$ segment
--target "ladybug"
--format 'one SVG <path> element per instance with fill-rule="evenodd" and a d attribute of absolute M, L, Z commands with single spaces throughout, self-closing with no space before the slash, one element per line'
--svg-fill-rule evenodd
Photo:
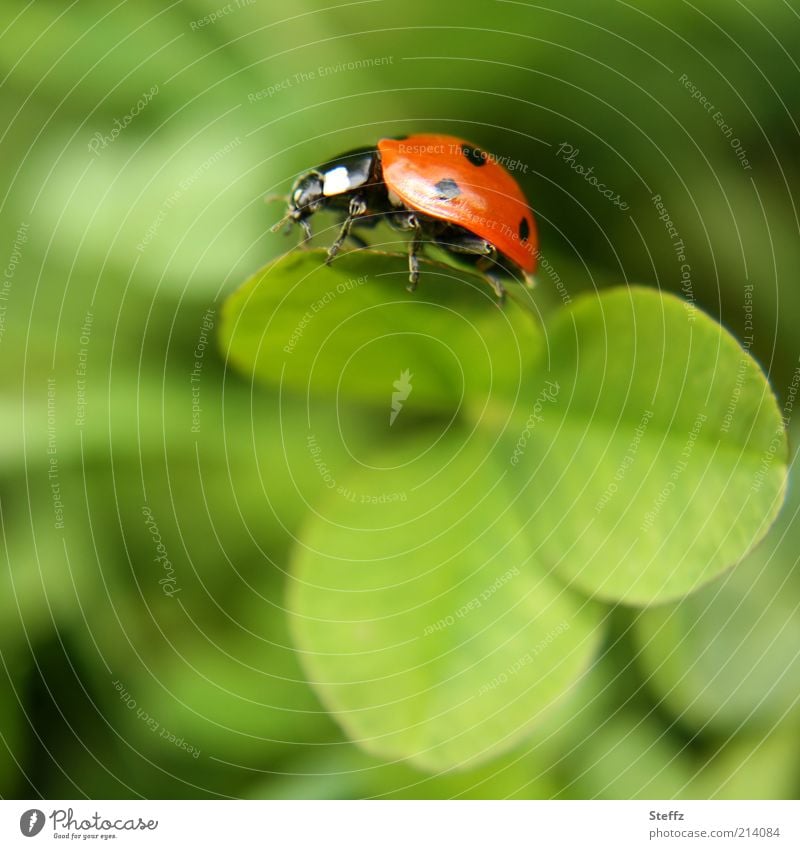
<path fill-rule="evenodd" d="M 493 286 L 501 301 L 505 294 L 503 280 L 523 278 L 527 285 L 532 285 L 538 250 L 536 227 L 532 211 L 516 180 L 497 160 L 474 145 L 454 136 L 438 134 L 420 134 L 380 139 L 375 147 L 352 150 L 298 177 L 289 195 L 286 214 L 272 229 L 277 232 L 285 223 L 301 225 L 306 243 L 311 237 L 310 216 L 325 208 L 344 214 L 339 234 L 328 250 L 326 264 L 332 261 L 348 237 L 364 248 L 367 244 L 353 230 L 373 227 L 382 220 L 394 228 L 412 233 L 409 242 L 409 291 L 415 290 L 419 276 L 418 256 L 424 244 L 432 244 L 475 267 Z"/>

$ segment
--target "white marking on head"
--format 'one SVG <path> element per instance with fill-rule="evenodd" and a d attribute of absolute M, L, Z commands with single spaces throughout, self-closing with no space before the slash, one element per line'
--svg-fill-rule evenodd
<path fill-rule="evenodd" d="M 350 189 L 351 187 L 349 172 L 346 166 L 339 166 L 324 174 L 323 195 L 330 196 L 340 194 Z"/>

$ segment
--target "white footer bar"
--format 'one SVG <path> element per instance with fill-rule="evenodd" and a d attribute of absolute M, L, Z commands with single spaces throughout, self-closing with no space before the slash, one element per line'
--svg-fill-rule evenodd
<path fill-rule="evenodd" d="M 329 849 L 417 849 L 456 846 L 460 849 L 538 849 L 542 847 L 612 847 L 616 849 L 651 847 L 771 847 L 800 847 L 800 802 L 694 801 L 690 802 L 630 801 L 167 801 L 22 801 L 0 801 L 0 847 L 66 844 L 163 847 L 197 846 L 254 847 L 322 847 Z"/>

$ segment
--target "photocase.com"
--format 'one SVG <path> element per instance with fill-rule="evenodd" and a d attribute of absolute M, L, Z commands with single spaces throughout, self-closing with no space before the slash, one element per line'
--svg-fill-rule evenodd
<path fill-rule="evenodd" d="M 510 461 L 515 467 L 524 453 L 536 424 L 544 421 L 543 408 L 545 403 L 555 403 L 561 386 L 557 381 L 546 380 L 546 385 L 537 398 L 532 411 L 521 434 L 517 441 L 513 454 Z"/>
<path fill-rule="evenodd" d="M 149 90 L 144 92 L 137 102 L 123 118 L 114 120 L 114 126 L 107 134 L 97 131 L 88 143 L 88 149 L 96 155 L 100 155 L 100 150 L 106 148 L 116 140 L 122 131 L 126 129 L 130 124 L 147 106 L 159 92 L 159 86 L 155 83 Z"/>
<path fill-rule="evenodd" d="M 156 555 L 153 561 L 162 565 L 164 576 L 160 578 L 158 582 L 164 594 L 171 598 L 182 590 L 177 584 L 175 571 L 164 544 L 158 527 L 151 511 L 146 505 L 141 508 L 145 524 L 151 535 L 156 549 Z"/>
<path fill-rule="evenodd" d="M 32 837 L 38 834 L 44 826 L 45 822 L 45 816 L 42 810 L 36 809 L 29 809 L 22 814 L 20 818 L 20 830 L 22 834 L 28 837 Z"/>
<path fill-rule="evenodd" d="M 411 381 L 413 376 L 407 368 L 400 375 L 399 379 L 393 382 L 393 386 L 395 390 L 392 394 L 390 418 L 389 420 L 390 426 L 392 426 L 403 407 L 404 402 L 407 400 L 413 388 Z"/>
<path fill-rule="evenodd" d="M 564 141 L 557 149 L 556 156 L 560 157 L 574 171 L 584 178 L 588 183 L 596 188 L 598 192 L 609 200 L 615 206 L 624 212 L 630 208 L 628 203 L 622 199 L 620 195 L 603 183 L 599 182 L 594 173 L 594 166 L 586 167 L 577 160 L 581 150 Z"/>
<path fill-rule="evenodd" d="M 72 807 L 65 809 L 55 809 L 46 816 L 40 809 L 31 809 L 24 812 L 20 818 L 20 831 L 24 836 L 33 837 L 41 832 L 47 819 L 50 819 L 55 837 L 65 838 L 69 835 L 57 831 L 72 833 L 73 839 L 79 836 L 74 832 L 107 832 L 156 830 L 160 821 L 152 819 L 145 820 L 141 817 L 109 819 L 104 817 L 96 811 L 89 817 L 81 819 L 77 818 Z M 84 838 L 97 836 L 97 834 L 84 834 Z"/>

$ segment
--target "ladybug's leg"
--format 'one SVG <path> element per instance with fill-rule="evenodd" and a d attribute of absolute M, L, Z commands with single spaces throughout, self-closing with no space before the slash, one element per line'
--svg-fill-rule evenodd
<path fill-rule="evenodd" d="M 500 304 L 504 304 L 506 297 L 506 291 L 501 278 L 494 267 L 482 267 L 481 270 L 484 276 L 492 286 L 499 300 Z"/>
<path fill-rule="evenodd" d="M 409 284 L 406 289 L 411 292 L 416 289 L 419 277 L 419 263 L 418 258 L 423 242 L 423 222 L 416 213 L 408 211 L 393 212 L 387 219 L 389 224 L 395 229 L 404 231 L 413 230 L 412 237 L 409 242 L 408 258 L 409 262 Z"/>
<path fill-rule="evenodd" d="M 412 293 L 416 289 L 419 277 L 419 263 L 418 258 L 419 252 L 422 246 L 421 231 L 417 226 L 409 243 L 409 284 L 406 289 Z"/>
<path fill-rule="evenodd" d="M 437 237 L 436 242 L 442 247 L 452 252 L 480 256 L 493 256 L 496 252 L 494 246 L 486 240 L 466 231 L 459 231 L 452 229 Z"/>
<path fill-rule="evenodd" d="M 451 252 L 475 257 L 475 263 L 491 285 L 501 303 L 505 301 L 506 293 L 500 276 L 497 272 L 496 258 L 497 254 L 496 248 L 488 241 L 465 230 L 450 230 L 445 234 L 441 235 L 436 241 L 439 246 Z"/>
<path fill-rule="evenodd" d="M 303 231 L 303 244 L 304 244 L 310 241 L 312 237 L 312 232 L 310 224 L 306 218 L 301 218 L 298 222 L 301 227 Z"/>
<path fill-rule="evenodd" d="M 407 213 L 402 216 L 400 224 L 401 229 L 413 230 L 412 237 L 409 242 L 409 251 L 408 255 L 409 265 L 409 285 L 406 287 L 409 292 L 413 292 L 417 287 L 419 276 L 419 262 L 418 258 L 423 242 L 422 236 L 423 232 L 423 227 L 418 216 L 413 213 Z"/>
<path fill-rule="evenodd" d="M 364 214 L 367 210 L 367 204 L 364 198 L 360 195 L 354 195 L 350 201 L 348 212 L 341 227 L 339 234 L 336 239 L 329 248 L 325 263 L 329 264 L 337 254 L 350 232 L 350 229 L 355 219 Z"/>

